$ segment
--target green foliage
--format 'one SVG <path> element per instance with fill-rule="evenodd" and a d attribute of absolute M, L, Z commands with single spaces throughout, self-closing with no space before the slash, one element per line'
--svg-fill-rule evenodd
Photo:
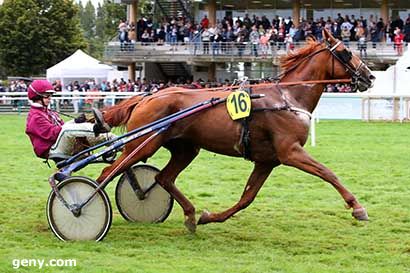
<path fill-rule="evenodd" d="M 25 116 L 1 115 L 0 120 L 1 155 L 0 220 L 0 272 L 39 272 L 35 267 L 12 270 L 12 259 L 77 259 L 77 267 L 43 268 L 41 272 L 191 272 L 195 273 L 206 272 L 297 272 L 334 273 L 349 272 L 371 273 L 378 272 L 410 272 L 410 186 L 409 149 L 408 138 L 410 131 L 409 124 L 389 123 L 365 123 L 357 121 L 321 121 L 317 126 L 317 147 L 305 146 L 311 155 L 332 169 L 368 210 L 370 221 L 365 223 L 358 222 L 352 219 L 339 194 L 328 184 L 317 178 L 295 169 L 282 166 L 275 169 L 266 182 L 252 205 L 224 223 L 199 226 L 196 235 L 189 234 L 183 225 L 183 213 L 176 203 L 170 217 L 162 224 L 142 224 L 125 222 L 115 207 L 114 181 L 106 188 L 112 201 L 114 216 L 112 227 L 103 242 L 60 242 L 51 234 L 45 215 L 45 206 L 50 188 L 46 180 L 52 171 L 39 159 L 35 158 L 28 139 L 24 134 Z M 221 211 L 233 205 L 239 199 L 253 165 L 240 158 L 233 158 L 202 151 L 198 157 L 178 178 L 177 185 L 196 207 L 198 215 L 202 210 Z M 159 167 L 164 166 L 169 158 L 168 152 L 161 150 L 148 162 Z M 78 174 L 96 178 L 104 166 L 100 165 L 90 165 Z"/>
<path fill-rule="evenodd" d="M 118 32 L 118 25 L 120 19 L 126 19 L 126 10 L 127 10 L 125 5 L 119 5 L 114 3 L 108 0 L 104 0 L 102 8 L 100 15 L 97 20 L 97 24 L 100 24 L 100 26 L 103 30 L 104 39 L 107 41 L 112 39 Z"/>
<path fill-rule="evenodd" d="M 24 76 L 40 75 L 45 73 L 45 69 L 55 64 L 68 56 L 79 48 L 84 48 L 85 44 L 76 15 L 78 10 L 72 1 L 60 0 L 54 0 L 50 1 L 42 0 L 5 0 L 2 6 L 0 5 L 0 44 L 0 66 L 4 67 L 6 74 Z"/>
<path fill-rule="evenodd" d="M 81 15 L 81 20 L 80 22 L 83 29 L 85 38 L 88 39 L 94 38 L 95 34 L 95 24 L 96 18 L 95 9 L 91 1 L 88 1 Z"/>
<path fill-rule="evenodd" d="M 87 47 L 86 52 L 96 58 L 103 58 L 104 47 L 105 43 L 110 41 L 116 34 L 119 19 L 126 18 L 126 5 L 121 5 L 113 3 L 110 1 L 104 1 L 103 5 L 98 4 L 97 10 L 89 0 L 84 7 L 82 6 L 82 2 L 80 0 L 79 5 L 79 16 L 84 35 L 87 42 Z"/>

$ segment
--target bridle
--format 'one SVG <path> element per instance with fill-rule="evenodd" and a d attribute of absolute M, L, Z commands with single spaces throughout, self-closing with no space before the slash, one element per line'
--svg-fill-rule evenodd
<path fill-rule="evenodd" d="M 329 42 L 326 42 L 326 46 L 315 51 L 306 56 L 297 63 L 278 75 L 276 79 L 280 80 L 284 76 L 295 69 L 301 64 L 305 61 L 322 52 L 327 50 L 331 53 L 332 57 L 332 78 L 334 75 L 334 59 L 338 60 L 343 66 L 350 75 L 351 77 L 351 84 L 356 88 L 359 81 L 362 81 L 371 86 L 371 81 L 363 76 L 360 72 L 360 69 L 365 65 L 361 59 L 358 67 L 354 67 L 351 63 L 352 57 L 353 57 L 352 52 L 347 50 L 346 48 L 341 51 L 337 51 L 336 49 L 343 41 L 337 40 L 336 44 L 332 46 Z"/>
<path fill-rule="evenodd" d="M 352 52 L 346 49 L 346 48 L 340 51 L 336 51 L 336 48 L 343 42 L 337 39 L 337 43 L 333 46 L 331 47 L 330 43 L 326 43 L 327 45 L 326 47 L 332 55 L 333 56 L 332 61 L 332 78 L 334 74 L 334 59 L 337 59 L 346 69 L 346 71 L 350 73 L 352 80 L 351 84 L 356 87 L 359 81 L 365 82 L 366 84 L 371 85 L 371 81 L 363 76 L 360 72 L 361 67 L 365 65 L 361 59 L 360 62 L 358 66 L 354 67 L 351 63 L 351 61 L 353 57 Z"/>

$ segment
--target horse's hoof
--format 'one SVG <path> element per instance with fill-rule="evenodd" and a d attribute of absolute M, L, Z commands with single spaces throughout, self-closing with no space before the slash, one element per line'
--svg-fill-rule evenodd
<path fill-rule="evenodd" d="M 360 221 L 367 221 L 369 220 L 368 215 L 365 208 L 356 208 L 358 209 L 354 209 L 352 213 L 352 216 L 356 219 Z"/>
<path fill-rule="evenodd" d="M 204 210 L 201 215 L 200 219 L 199 219 L 197 224 L 199 225 L 202 224 L 206 224 L 210 222 L 209 219 L 209 217 L 211 213 L 208 211 Z"/>
<path fill-rule="evenodd" d="M 194 233 L 196 232 L 196 227 L 195 220 L 193 221 L 188 218 L 187 218 L 184 223 L 189 232 Z"/>

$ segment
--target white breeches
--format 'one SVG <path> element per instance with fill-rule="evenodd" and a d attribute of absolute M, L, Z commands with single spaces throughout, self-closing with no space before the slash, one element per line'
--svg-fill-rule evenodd
<path fill-rule="evenodd" d="M 116 137 L 113 133 L 107 133 L 101 134 L 97 137 L 95 137 L 93 129 L 94 124 L 86 122 L 84 123 L 76 123 L 72 120 L 64 124 L 56 142 L 54 143 L 49 152 L 49 156 L 56 155 L 60 155 L 71 156 L 73 152 L 74 145 L 76 137 L 86 137 L 90 145 L 93 146 L 97 144 Z"/>

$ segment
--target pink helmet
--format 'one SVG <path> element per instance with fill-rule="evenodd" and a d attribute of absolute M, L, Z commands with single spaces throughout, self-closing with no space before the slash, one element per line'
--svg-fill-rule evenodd
<path fill-rule="evenodd" d="M 52 85 L 49 81 L 45 80 L 35 80 L 29 85 L 28 90 L 28 97 L 31 101 L 32 100 L 37 97 L 44 97 L 52 94 L 55 93 L 54 89 Z"/>

